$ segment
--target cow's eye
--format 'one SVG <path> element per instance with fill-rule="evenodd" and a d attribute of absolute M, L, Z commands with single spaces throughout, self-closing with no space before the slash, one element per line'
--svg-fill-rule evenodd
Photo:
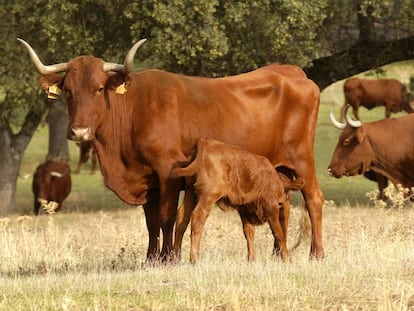
<path fill-rule="evenodd" d="M 351 141 L 351 139 L 349 138 L 345 139 L 344 138 L 343 145 L 345 146 L 349 145 Z"/>
<path fill-rule="evenodd" d="M 102 86 L 98 88 L 97 93 L 99 94 L 103 92 L 104 91 L 104 87 Z"/>
<path fill-rule="evenodd" d="M 72 98 L 72 94 L 70 90 L 65 89 L 65 91 L 67 99 L 71 99 Z"/>

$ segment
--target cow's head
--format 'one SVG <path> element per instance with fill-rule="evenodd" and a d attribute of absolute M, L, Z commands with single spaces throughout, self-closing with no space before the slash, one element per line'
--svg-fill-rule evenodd
<path fill-rule="evenodd" d="M 330 117 L 331 121 L 335 127 L 343 130 L 335 149 L 328 170 L 329 175 L 338 178 L 345 176 L 352 176 L 362 174 L 369 169 L 374 158 L 374 154 L 366 132 L 366 126 L 359 121 L 352 120 L 348 112 L 348 106 L 345 112 L 345 117 L 346 123 L 337 122 L 331 111 Z"/>
<path fill-rule="evenodd" d="M 133 59 L 137 50 L 147 39 L 142 39 L 133 46 L 127 54 L 123 65 L 119 64 L 104 62 L 103 60 L 90 56 L 82 56 L 75 58 L 67 63 L 63 63 L 46 66 L 40 60 L 36 53 L 30 45 L 22 39 L 18 39 L 28 50 L 31 58 L 37 69 L 42 76 L 39 81 L 41 86 L 46 92 L 50 98 L 56 98 L 59 94 L 59 90 L 63 89 L 66 94 L 69 117 L 68 134 L 67 132 L 68 139 L 79 141 L 86 141 L 93 140 L 95 136 L 95 131 L 102 121 L 105 108 L 108 102 L 108 92 L 113 90 L 122 83 L 119 78 L 119 73 L 123 78 L 132 70 Z M 57 73 L 65 73 L 61 77 Z"/>
<path fill-rule="evenodd" d="M 70 173 L 70 169 L 68 165 L 64 165 L 60 163 L 51 162 L 47 162 L 38 166 L 34 175 L 33 184 L 35 188 L 36 186 L 37 200 L 41 201 L 48 200 L 52 186 L 57 181 L 63 178 L 67 178 Z"/>

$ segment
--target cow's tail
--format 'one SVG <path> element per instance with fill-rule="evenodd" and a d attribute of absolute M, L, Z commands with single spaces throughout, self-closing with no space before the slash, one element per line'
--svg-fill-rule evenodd
<path fill-rule="evenodd" d="M 294 245 L 294 246 L 289 249 L 289 252 L 296 250 L 301 244 L 304 241 L 309 241 L 311 237 L 311 227 L 310 218 L 304 201 L 302 197 L 301 208 L 301 215 L 299 220 L 298 231 L 296 235 L 296 241 Z"/>
<path fill-rule="evenodd" d="M 200 161 L 198 156 L 197 155 L 199 152 L 200 144 L 196 144 L 198 145 L 194 147 L 186 161 L 182 161 L 175 163 L 171 171 L 171 172 L 170 176 L 174 178 L 179 177 L 189 177 L 195 175 L 198 170 L 199 164 Z"/>

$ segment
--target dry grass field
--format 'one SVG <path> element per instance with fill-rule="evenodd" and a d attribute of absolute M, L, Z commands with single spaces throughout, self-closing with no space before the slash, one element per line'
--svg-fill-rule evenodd
<path fill-rule="evenodd" d="M 32 206 L 31 179 L 19 178 L 16 213 L 0 220 L 0 310 L 414 310 L 414 212 L 412 203 L 399 204 L 401 198 L 394 196 L 395 206 L 386 208 L 371 199 L 377 184 L 360 177 L 333 179 L 325 173 L 340 132 L 329 125 L 328 112 L 333 109 L 338 116 L 343 97 L 340 83 L 324 91 L 318 122 L 315 149 L 318 178 L 325 196 L 323 228 L 326 259 L 319 261 L 309 260 L 309 237 L 297 249 L 290 253 L 290 261 L 285 263 L 271 257 L 273 242 L 268 225 L 258 226 L 255 240 L 257 259 L 255 263 L 247 263 L 247 251 L 240 220 L 236 212 L 225 212 L 215 209 L 207 221 L 201 244 L 201 258 L 195 266 L 189 263 L 189 233 L 184 236 L 182 263 L 150 267 L 144 265 L 148 237 L 142 208 L 129 206 L 123 203 L 111 192 L 105 189 L 100 175 L 89 176 L 87 165 L 81 174 L 72 174 L 73 189 L 61 212 L 32 218 Z M 47 148 L 47 128 L 39 129 L 27 151 L 21 169 L 22 176 L 32 172 L 45 157 Z M 294 245 L 301 224 L 302 210 L 299 199 L 295 194 L 291 216 L 287 247 Z M 382 118 L 384 113 L 382 107 L 369 111 L 360 111 L 364 121 Z M 408 78 L 407 68 L 413 68 L 412 62 L 389 71 L 396 77 Z M 76 167 L 77 147 L 70 142 L 72 170 Z"/>
<path fill-rule="evenodd" d="M 414 219 L 411 208 L 391 209 L 326 205 L 324 212 L 324 239 L 327 257 L 322 261 L 308 261 L 309 242 L 305 241 L 290 257 L 290 262 L 284 263 L 271 257 L 272 237 L 267 224 L 258 228 L 255 241 L 258 257 L 256 262 L 249 264 L 246 259 L 247 252 L 239 218 L 236 212 L 222 212 L 216 208 L 208 220 L 202 241 L 200 261 L 195 265 L 188 264 L 189 236 L 185 237 L 182 263 L 151 268 L 141 265 L 145 257 L 147 236 L 142 208 L 110 212 L 58 214 L 33 218 L 17 216 L 2 220 L 0 227 L 0 310 L 409 310 L 414 309 Z M 288 245 L 293 246 L 301 215 L 301 208 L 293 208 Z"/>

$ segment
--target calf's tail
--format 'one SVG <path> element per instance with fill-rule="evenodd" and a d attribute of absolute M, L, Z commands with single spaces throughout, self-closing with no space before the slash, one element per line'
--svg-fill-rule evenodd
<path fill-rule="evenodd" d="M 191 154 L 186 161 L 182 161 L 175 163 L 171 171 L 171 172 L 170 176 L 174 178 L 179 177 L 189 177 L 195 175 L 198 169 L 199 165 L 199 157 L 197 157 L 197 153 L 198 148 L 196 147 L 192 150 Z"/>

